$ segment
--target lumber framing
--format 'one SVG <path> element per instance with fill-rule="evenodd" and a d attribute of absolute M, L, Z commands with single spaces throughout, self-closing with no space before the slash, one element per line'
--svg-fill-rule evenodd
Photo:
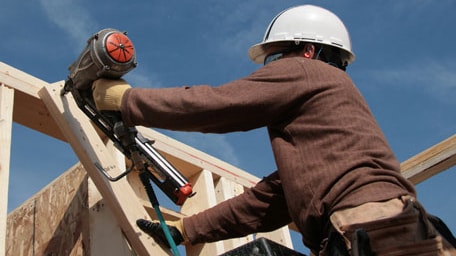
<path fill-rule="evenodd" d="M 48 86 L 48 83 L 4 63 L 0 62 L 0 82 L 8 87 L 13 88 L 15 93 L 14 100 L 14 106 L 13 121 L 20 124 L 60 140 L 65 140 L 65 139 L 59 128 L 42 101 L 41 100 L 38 95 L 38 91 L 42 88 Z"/>
<path fill-rule="evenodd" d="M 115 182 L 109 182 L 96 166 L 100 166 L 111 174 L 111 176 L 116 176 L 123 172 L 122 167 L 118 166 L 115 160 L 107 149 L 104 143 L 98 135 L 87 117 L 81 112 L 70 94 L 64 97 L 60 96 L 64 85 L 63 81 L 42 88 L 39 92 L 39 94 L 73 149 L 115 216 L 123 232 L 137 253 L 141 255 L 159 254 L 166 254 L 159 246 L 153 246 L 145 235 L 139 235 L 142 231 L 134 224 L 139 215 L 146 217 L 147 213 L 140 203 L 136 200 L 132 200 L 136 195 L 129 185 L 125 178 Z"/>
<path fill-rule="evenodd" d="M 102 254 L 117 255 L 170 255 L 169 251 L 159 246 L 149 237 L 141 232 L 135 225 L 136 218 L 157 219 L 136 172 L 131 173 L 127 177 L 116 182 L 108 182 L 94 164 L 96 163 L 109 171 L 114 176 L 125 169 L 125 160 L 122 154 L 115 150 L 110 142 L 106 142 L 76 105 L 70 93 L 62 98 L 60 92 L 63 86 L 63 81 L 50 84 L 19 70 L 0 62 L 0 255 L 98 255 Z M 259 178 L 229 164 L 148 128 L 137 127 L 144 136 L 154 140 L 154 147 L 191 181 L 197 194 L 176 211 L 160 207 L 166 220 L 174 220 L 198 212 L 237 195 L 258 182 Z M 7 209 L 9 164 L 10 159 L 11 131 L 13 121 L 59 140 L 69 143 L 80 161 L 47 186 L 5 217 Z M 416 184 L 456 165 L 456 134 L 406 161 L 401 164 L 402 174 Z M 203 255 L 217 255 L 251 241 L 254 236 L 246 237 L 213 243 L 186 247 L 186 255 L 192 256 Z M 289 229 L 296 230 L 293 224 L 266 234 L 255 234 L 256 237 L 265 237 L 292 248 L 290 233 Z"/>
<path fill-rule="evenodd" d="M 404 176 L 410 180 L 415 184 L 417 184 L 449 168 L 456 165 L 456 134 L 443 141 L 427 149 L 420 153 L 405 161 L 401 165 L 401 169 Z"/>
<path fill-rule="evenodd" d="M 5 255 L 6 227 L 8 197 L 8 193 L 10 161 L 11 136 L 12 126 L 13 107 L 14 91 L 0 83 L 0 244 L 0 255 Z"/>

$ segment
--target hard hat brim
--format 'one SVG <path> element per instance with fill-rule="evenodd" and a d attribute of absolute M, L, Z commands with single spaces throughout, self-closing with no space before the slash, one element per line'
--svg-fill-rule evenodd
<path fill-rule="evenodd" d="M 292 44 L 296 44 L 297 42 L 301 42 L 318 43 L 328 45 L 328 44 L 321 42 L 302 40 L 277 40 L 275 41 L 258 43 L 250 47 L 248 51 L 249 58 L 255 63 L 259 64 L 263 64 L 266 57 L 270 54 L 276 53 L 290 48 Z M 348 64 L 352 63 L 355 59 L 354 53 L 343 48 L 337 47 L 342 50 L 344 56 L 343 57 L 348 63 Z M 331 45 L 329 45 L 335 47 L 337 46 Z"/>

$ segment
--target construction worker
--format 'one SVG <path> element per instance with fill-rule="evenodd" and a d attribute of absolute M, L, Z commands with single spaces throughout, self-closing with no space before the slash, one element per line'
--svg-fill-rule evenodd
<path fill-rule="evenodd" d="M 249 56 L 253 61 L 265 65 L 248 76 L 219 86 L 200 85 L 175 88 L 133 88 L 124 80 L 96 80 L 93 85 L 93 96 L 98 109 L 120 111 L 125 123 L 130 126 L 139 125 L 165 129 L 211 133 L 225 133 L 267 127 L 278 170 L 263 179 L 256 185 L 242 194 L 199 213 L 168 224 L 176 243 L 203 243 L 244 236 L 253 233 L 271 231 L 293 222 L 302 234 L 303 242 L 314 255 L 349 255 L 353 249 L 353 254 L 370 255 L 444 255 L 451 252 L 455 255 L 454 248 L 448 241 L 453 238 L 450 231 L 445 240 L 432 223 L 424 209 L 417 201 L 414 186 L 401 175 L 399 164 L 363 98 L 345 71 L 347 65 L 354 61 L 349 34 L 344 24 L 334 13 L 316 6 L 304 5 L 287 9 L 276 16 L 267 28 L 263 41 L 249 48 Z M 159 223 L 140 219 L 137 223 L 142 230 L 162 242 L 167 243 Z"/>

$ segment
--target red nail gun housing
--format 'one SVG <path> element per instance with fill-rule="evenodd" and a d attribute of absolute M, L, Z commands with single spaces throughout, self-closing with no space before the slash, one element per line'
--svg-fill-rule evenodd
<path fill-rule="evenodd" d="M 126 127 L 122 121 L 120 112 L 104 111 L 98 111 L 93 101 L 91 87 L 93 82 L 100 78 L 119 79 L 137 66 L 134 45 L 126 35 L 127 34 L 114 29 L 103 29 L 89 38 L 86 46 L 77 59 L 69 68 L 70 73 L 61 95 L 71 92 L 78 106 L 98 127 L 101 131 L 113 141 L 115 146 L 128 158 L 133 162 L 132 168 L 115 177 L 110 176 L 107 170 L 98 164 L 94 163 L 101 172 L 111 181 L 116 181 L 128 174 L 134 168 L 148 172 L 150 178 L 176 205 L 181 205 L 193 194 L 191 185 L 185 177 L 152 146 L 153 142 L 140 134 L 135 127 Z"/>

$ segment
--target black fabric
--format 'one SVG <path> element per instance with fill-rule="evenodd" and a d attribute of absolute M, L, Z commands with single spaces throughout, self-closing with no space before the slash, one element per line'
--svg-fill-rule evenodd
<path fill-rule="evenodd" d="M 439 217 L 429 214 L 427 214 L 428 219 L 437 230 L 452 246 L 456 248 L 456 239 L 445 223 Z"/>
<path fill-rule="evenodd" d="M 328 238 L 328 242 L 327 246 L 326 253 L 329 256 L 348 256 L 350 255 L 344 240 L 343 236 L 337 232 L 331 232 Z"/>

